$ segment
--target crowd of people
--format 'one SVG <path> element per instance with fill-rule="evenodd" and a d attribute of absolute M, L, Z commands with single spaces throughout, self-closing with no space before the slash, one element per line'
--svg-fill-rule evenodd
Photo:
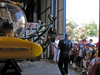
<path fill-rule="evenodd" d="M 89 70 L 88 72 L 88 70 L 90 61 L 95 58 L 98 57 L 98 48 L 99 42 L 95 43 L 93 43 L 93 39 L 90 39 L 87 43 L 87 40 L 85 39 L 78 39 L 76 44 L 75 42 L 74 44 L 74 42 L 70 40 L 72 44 L 72 47 L 70 51 L 69 50 L 70 55 L 69 66 L 70 68 L 73 64 L 74 63 L 78 66 L 80 71 L 83 71 L 84 69 L 84 73 L 86 73 L 88 75 Z M 55 49 L 54 50 L 54 65 L 56 62 L 57 60 L 58 65 L 60 50 L 58 49 L 59 39 L 58 41 L 59 36 L 57 34 L 56 39 L 54 45 Z"/>
<path fill-rule="evenodd" d="M 92 39 L 88 40 L 90 41 L 88 43 L 86 39 L 81 39 L 83 40 L 77 40 L 77 43 L 73 43 L 73 47 L 70 51 L 70 64 L 69 62 L 70 68 L 72 66 L 73 62 L 77 64 L 78 67 L 79 65 L 80 71 L 84 70 L 84 72 L 88 75 L 89 70 L 88 72 L 88 70 L 90 61 L 95 58 L 98 57 L 98 46 L 99 42 L 95 43 L 94 44 Z"/>

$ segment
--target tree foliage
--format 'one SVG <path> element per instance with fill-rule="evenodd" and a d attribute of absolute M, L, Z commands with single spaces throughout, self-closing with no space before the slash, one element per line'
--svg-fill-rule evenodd
<path fill-rule="evenodd" d="M 89 23 L 82 23 L 79 27 L 77 24 L 73 19 L 67 19 L 66 22 L 66 33 L 69 33 L 70 37 L 69 38 L 74 40 L 75 41 L 78 39 L 88 38 L 86 37 L 91 36 L 97 36 L 97 30 L 98 28 L 96 23 L 94 22 L 96 21 L 92 21 Z"/>
<path fill-rule="evenodd" d="M 75 40 L 74 35 L 75 37 L 74 29 L 78 26 L 72 18 L 68 19 L 66 21 L 66 33 L 67 33 L 71 36 L 68 38 Z"/>
<path fill-rule="evenodd" d="M 90 36 L 97 36 L 97 30 L 98 28 L 96 23 L 94 23 L 96 22 L 92 20 L 90 23 L 84 23 L 83 28 L 84 26 L 87 31 L 87 35 Z"/>

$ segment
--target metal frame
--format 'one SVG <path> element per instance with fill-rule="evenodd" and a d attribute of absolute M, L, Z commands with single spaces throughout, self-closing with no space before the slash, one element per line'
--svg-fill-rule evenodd
<path fill-rule="evenodd" d="M 7 75 L 5 74 L 9 75 L 7 74 L 12 75 L 21 75 L 20 71 L 21 73 L 22 71 L 18 65 L 15 59 L 7 59 L 6 63 L 5 64 L 1 70 L 1 72 L 0 70 L 1 75 Z M 16 72 L 12 72 L 6 73 L 7 69 L 8 71 L 10 69 L 14 69 L 15 71 Z"/>

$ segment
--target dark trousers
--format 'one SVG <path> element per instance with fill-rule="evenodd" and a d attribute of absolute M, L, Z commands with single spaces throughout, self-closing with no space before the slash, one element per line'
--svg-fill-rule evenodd
<path fill-rule="evenodd" d="M 62 75 L 67 75 L 68 73 L 68 67 L 69 59 L 70 57 L 69 52 L 61 52 L 60 55 L 59 59 L 58 66 L 60 70 Z"/>
<path fill-rule="evenodd" d="M 70 59 L 69 64 L 71 60 L 73 65 L 74 60 L 74 55 L 70 55 Z"/>
<path fill-rule="evenodd" d="M 82 61 L 81 63 L 82 57 L 78 56 L 77 59 L 78 65 L 81 69 L 82 67 L 82 63 L 81 65 Z"/>

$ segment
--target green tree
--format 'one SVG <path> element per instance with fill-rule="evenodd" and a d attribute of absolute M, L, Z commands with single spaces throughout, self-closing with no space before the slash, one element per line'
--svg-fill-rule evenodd
<path fill-rule="evenodd" d="M 86 29 L 83 27 L 79 26 L 75 29 L 75 33 L 73 33 L 77 35 L 76 38 L 79 39 L 87 38 L 86 34 L 87 36 Z"/>
<path fill-rule="evenodd" d="M 98 28 L 96 22 L 95 24 L 95 20 L 94 22 L 92 19 L 90 23 L 84 23 L 83 26 L 83 28 L 84 26 L 87 31 L 87 36 L 97 36 L 97 30 Z"/>
<path fill-rule="evenodd" d="M 74 29 L 77 28 L 78 25 L 77 24 L 71 17 L 70 19 L 66 19 L 66 33 L 69 33 L 70 37 L 68 38 L 75 40 L 77 40 L 75 38 Z"/>
<path fill-rule="evenodd" d="M 97 23 L 96 25 L 95 21 L 92 20 L 90 23 L 83 23 L 79 26 L 77 25 L 75 21 L 71 18 L 69 19 L 67 19 L 66 22 L 66 33 L 69 33 L 70 36 L 69 39 L 73 39 L 75 41 L 78 39 L 88 38 L 86 37 L 91 36 L 97 36 L 98 35 L 97 31 L 98 31 Z"/>
<path fill-rule="evenodd" d="M 78 26 L 76 22 L 71 18 L 70 19 L 66 19 L 66 26 L 69 26 L 72 30 Z"/>

